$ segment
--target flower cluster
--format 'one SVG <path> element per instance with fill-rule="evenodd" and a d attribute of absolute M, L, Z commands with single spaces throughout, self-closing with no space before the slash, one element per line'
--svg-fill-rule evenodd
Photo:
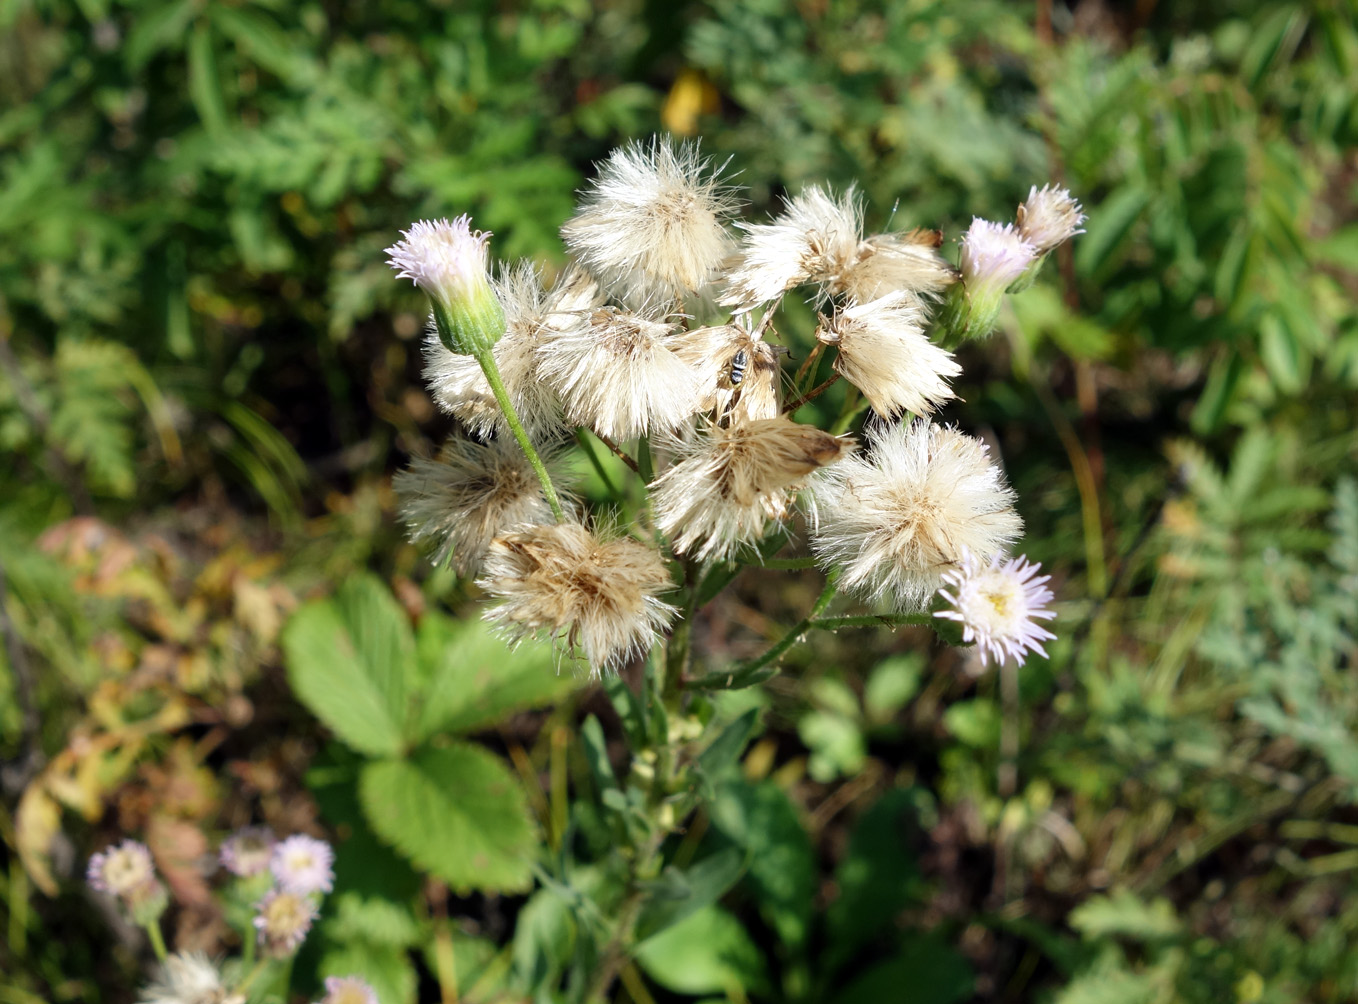
<path fill-rule="evenodd" d="M 271 957 L 287 957 L 296 952 L 308 933 L 317 915 L 321 896 L 333 890 L 334 851 L 327 842 L 302 834 L 295 834 L 280 841 L 269 827 L 251 826 L 239 829 L 223 841 L 219 851 L 219 860 L 226 870 L 240 879 L 244 893 L 256 899 L 253 923 L 260 948 Z"/>
<path fill-rule="evenodd" d="M 923 609 L 947 579 L 956 596 L 971 595 L 958 578 L 1006 557 L 1023 529 L 1001 468 L 982 442 L 934 419 L 961 370 L 950 349 L 992 331 L 1005 292 L 1031 280 L 1046 253 L 1079 231 L 1081 208 L 1064 189 L 1035 187 L 1011 224 L 976 219 L 957 243 L 957 265 L 945 258 L 943 233 L 927 228 L 868 233 L 859 193 L 809 186 L 768 223 L 737 222 L 738 192 L 696 144 L 659 139 L 618 149 L 604 162 L 562 234 L 572 261 L 553 283 L 522 263 L 489 278 L 485 235 L 466 220 L 414 224 L 390 251 L 392 265 L 427 291 L 434 309 L 424 368 L 434 398 L 461 426 L 436 459 L 418 459 L 394 483 L 411 534 L 492 596 L 486 616 L 512 640 L 545 635 L 598 671 L 616 669 L 651 646 L 674 623 L 681 562 L 705 564 L 750 554 L 773 526 L 787 524 L 801 499 L 809 508 L 812 553 L 849 593 L 905 611 Z M 634 527 L 604 531 L 568 490 L 558 494 L 564 451 L 587 431 L 648 479 L 646 517 Z M 837 378 L 854 386 L 873 413 L 861 450 L 855 438 L 793 421 L 792 412 Z M 794 379 L 781 363 L 790 352 L 776 326 L 783 296 L 802 288 L 821 311 L 812 351 Z M 969 635 L 989 652 L 1023 656 L 1035 634 L 992 618 Z M 828 359 L 833 376 L 812 390 L 818 367 Z M 965 627 L 978 604 L 956 600 Z"/>

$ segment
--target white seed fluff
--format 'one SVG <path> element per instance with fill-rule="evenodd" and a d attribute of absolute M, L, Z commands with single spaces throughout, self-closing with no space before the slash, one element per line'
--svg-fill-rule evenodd
<path fill-rule="evenodd" d="M 986 565 L 967 552 L 959 566 L 943 574 L 945 587 L 938 592 L 954 608 L 937 612 L 934 616 L 955 621 L 963 626 L 963 641 L 976 643 L 984 665 L 990 658 L 999 663 L 1012 656 L 1021 666 L 1031 650 L 1047 656 L 1041 643 L 1056 637 L 1034 620 L 1055 618 L 1055 612 L 1048 607 L 1054 596 L 1045 586 L 1051 576 L 1037 576 L 1041 565 L 1028 563 L 1026 557 L 1008 558 L 998 554 Z"/>
<path fill-rule="evenodd" d="M 947 382 L 962 371 L 950 352 L 933 344 L 924 333 L 925 316 L 910 294 L 897 292 L 867 303 L 854 305 L 842 311 L 817 331 L 818 340 L 839 347 L 834 369 L 862 391 L 878 414 L 887 418 L 908 411 L 923 416 L 954 395 Z"/>
<path fill-rule="evenodd" d="M 615 150 L 601 165 L 576 214 L 561 229 L 568 250 L 612 293 L 633 307 L 673 300 L 684 293 L 696 291 L 713 279 L 733 247 L 726 223 L 740 205 L 732 188 L 721 181 L 722 168 L 702 157 L 697 143 L 687 141 L 676 146 L 668 139 L 656 138 L 648 145 L 633 143 Z"/>
<path fill-rule="evenodd" d="M 1023 524 L 1013 508 L 1014 493 L 980 441 L 951 428 L 920 419 L 912 423 L 893 423 L 873 439 L 871 450 L 818 473 L 811 481 L 812 550 L 824 567 L 842 566 L 840 587 L 875 601 L 886 601 L 901 609 L 919 609 L 939 586 L 943 573 L 957 564 L 966 551 L 987 557 L 1006 549 L 1020 534 Z"/>
<path fill-rule="evenodd" d="M 204 954 L 199 952 L 177 952 L 168 956 L 160 968 L 158 978 L 140 992 L 139 1004 L 242 1004 L 244 996 L 229 994 L 223 985 L 218 967 Z"/>
<path fill-rule="evenodd" d="M 937 251 L 940 236 L 937 231 L 918 229 L 902 233 L 883 233 L 870 236 L 860 243 L 853 261 L 830 287 L 830 293 L 846 293 L 851 300 L 862 303 L 893 293 L 903 293 L 920 301 L 935 298 L 957 279 L 957 274 Z"/>
<path fill-rule="evenodd" d="M 1082 232 L 1081 225 L 1086 219 L 1078 202 L 1067 189 L 1046 184 L 1041 190 L 1033 186 L 1026 202 L 1019 206 L 1016 217 L 1020 236 L 1043 254 Z"/>

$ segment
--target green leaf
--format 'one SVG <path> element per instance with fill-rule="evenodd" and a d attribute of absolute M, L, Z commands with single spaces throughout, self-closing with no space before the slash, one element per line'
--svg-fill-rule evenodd
<path fill-rule="evenodd" d="M 1295 394 L 1300 392 L 1305 384 L 1303 349 L 1291 329 L 1274 313 L 1268 313 L 1260 321 L 1260 355 L 1266 369 L 1278 389 L 1286 393 Z"/>
<path fill-rule="evenodd" d="M 792 802 L 785 791 L 771 780 L 753 784 L 742 781 L 732 781 L 723 785 L 709 809 L 714 827 L 744 851 L 748 865 L 745 883 L 750 887 L 763 915 L 785 944 L 795 946 L 803 943 L 809 932 L 818 874 L 815 851 Z"/>
<path fill-rule="evenodd" d="M 704 779 L 710 781 L 718 778 L 737 763 L 755 729 L 761 709 L 750 708 L 738 717 L 718 734 L 716 738 L 696 757 L 696 767 Z"/>
<path fill-rule="evenodd" d="M 676 924 L 700 909 L 714 903 L 738 881 L 745 868 L 744 855 L 735 848 L 726 848 L 682 870 L 672 867 L 666 868 L 658 880 L 647 884 L 649 897 L 642 907 L 635 929 L 637 943 L 643 942 Z"/>
<path fill-rule="evenodd" d="M 367 764 L 360 777 L 360 797 L 369 823 L 378 834 L 423 869 L 439 877 L 457 890 L 522 891 L 531 884 L 531 857 L 535 847 L 535 827 L 523 793 L 510 769 L 499 759 L 479 746 L 458 742 L 445 748 L 421 750 L 406 760 L 393 759 Z"/>
<path fill-rule="evenodd" d="M 179 0 L 150 9 L 144 13 L 139 13 L 123 47 L 123 54 L 130 71 L 139 72 L 158 51 L 181 45 L 184 34 L 198 12 L 199 4 L 194 0 Z"/>
<path fill-rule="evenodd" d="M 317 601 L 303 606 L 287 623 L 282 638 L 290 684 L 300 700 L 345 743 L 368 755 L 390 755 L 404 748 L 405 678 L 410 666 L 412 645 L 406 617 L 381 581 L 368 574 L 346 583 L 334 599 Z"/>
<path fill-rule="evenodd" d="M 935 933 L 913 935 L 897 956 L 870 968 L 832 999 L 834 1004 L 871 1004 L 901 998 L 901 988 L 909 988 L 908 1000 L 913 1004 L 954 1004 L 972 997 L 974 980 L 969 965 L 959 952 Z"/>
<path fill-rule="evenodd" d="M 607 752 L 607 744 L 601 725 L 596 716 L 590 714 L 581 727 L 580 734 L 583 751 L 596 787 L 601 796 L 606 792 L 619 790 L 617 779 Z"/>
<path fill-rule="evenodd" d="M 1236 388 L 1245 372 L 1245 363 L 1238 352 L 1230 351 L 1214 361 L 1209 371 L 1207 383 L 1192 413 L 1191 424 L 1193 431 L 1200 435 L 1206 435 L 1219 427 L 1234 396 Z"/>
<path fill-rule="evenodd" d="M 884 660 L 875 667 L 864 688 L 863 707 L 872 721 L 879 723 L 890 719 L 913 698 L 921 684 L 924 666 L 923 657 L 918 654 L 893 656 Z"/>
<path fill-rule="evenodd" d="M 758 948 L 737 919 L 720 907 L 710 906 L 697 912 L 650 940 L 637 951 L 637 959 L 642 969 L 661 986 L 678 993 L 693 994 L 726 992 L 731 990 L 760 992 L 767 984 L 765 961 Z"/>
<path fill-rule="evenodd" d="M 1113 192 L 1090 216 L 1085 233 L 1076 244 L 1075 259 L 1077 268 L 1082 275 L 1091 276 L 1102 271 L 1114 252 L 1127 236 L 1150 200 L 1149 194 L 1138 185 L 1127 185 Z"/>
<path fill-rule="evenodd" d="M 214 25 L 260 65 L 285 80 L 291 80 L 300 74 L 307 61 L 298 47 L 290 41 L 287 35 L 278 25 L 262 14 L 245 8 L 215 3 L 208 8 Z"/>
<path fill-rule="evenodd" d="M 1000 728 L 1000 713 L 994 702 L 984 698 L 977 698 L 972 700 L 955 702 L 944 714 L 944 724 L 955 737 L 968 746 L 980 749 L 992 749 L 998 744 Z"/>
<path fill-rule="evenodd" d="M 569 905 L 551 889 L 540 889 L 529 898 L 520 911 L 515 924 L 513 942 L 513 977 L 518 987 L 537 998 L 538 992 L 557 983 L 562 972 L 570 962 L 576 941 L 576 924 Z"/>
<path fill-rule="evenodd" d="M 419 661 L 425 681 L 414 737 L 422 741 L 440 732 L 463 733 L 500 721 L 508 712 L 554 703 L 587 681 L 556 670 L 550 646 L 527 644 L 511 650 L 480 618 L 456 620 L 430 612 L 421 621 L 418 636 Z"/>
<path fill-rule="evenodd" d="M 218 136 L 225 131 L 227 123 L 227 112 L 218 72 L 212 32 L 207 23 L 198 23 L 190 36 L 188 56 L 189 78 L 189 93 L 206 131 L 213 136 Z"/>
<path fill-rule="evenodd" d="M 1074 909 L 1069 916 L 1070 926 L 1089 939 L 1121 935 L 1137 940 L 1149 940 L 1177 935 L 1181 927 L 1173 907 L 1167 899 L 1162 898 L 1146 903 L 1130 890 L 1121 889 L 1108 896 L 1091 897 Z"/>
<path fill-rule="evenodd" d="M 333 941 L 359 942 L 404 948 L 418 944 L 421 939 L 421 931 L 407 904 L 379 897 L 367 897 L 352 891 L 344 891 L 337 895 L 330 907 L 335 913 L 325 924 L 326 936 Z"/>

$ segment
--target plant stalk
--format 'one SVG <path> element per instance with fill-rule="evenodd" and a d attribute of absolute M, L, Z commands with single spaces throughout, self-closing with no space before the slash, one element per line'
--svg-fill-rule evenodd
<path fill-rule="evenodd" d="M 492 348 L 487 347 L 476 352 L 474 356 L 481 368 L 510 429 L 525 454 L 541 485 L 546 499 L 557 522 L 565 522 L 565 517 L 560 501 L 545 465 L 532 443 L 510 400 L 494 359 Z"/>

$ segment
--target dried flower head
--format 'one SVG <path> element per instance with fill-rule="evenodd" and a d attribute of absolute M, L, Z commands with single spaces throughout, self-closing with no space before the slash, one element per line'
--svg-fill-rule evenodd
<path fill-rule="evenodd" d="M 140 893 L 148 886 L 157 882 L 153 859 L 147 846 L 135 840 L 128 839 L 115 846 L 111 846 L 91 857 L 87 867 L 87 880 L 90 886 L 96 890 L 114 895 L 125 900 Z"/>
<path fill-rule="evenodd" d="M 1037 257 L 1037 249 L 1025 240 L 1012 224 L 1002 225 L 975 217 L 970 227 L 960 240 L 960 263 L 963 280 L 968 296 L 974 299 L 998 298 L 1011 283 L 1021 276 Z"/>
<path fill-rule="evenodd" d="M 952 605 L 953 609 L 938 611 L 934 616 L 959 622 L 963 628 L 963 641 L 976 643 L 984 665 L 991 657 L 998 663 L 1012 656 L 1021 666 L 1030 650 L 1046 655 L 1041 643 L 1056 637 L 1034 620 L 1055 618 L 1055 612 L 1047 607 L 1054 595 L 1045 586 L 1050 576 L 1037 576 L 1041 565 L 1028 563 L 1026 557 L 1012 558 L 996 555 L 987 564 L 978 562 L 970 552 L 965 552 L 959 566 L 945 573 L 942 579 L 948 588 L 939 589 L 940 596 Z"/>
<path fill-rule="evenodd" d="M 275 845 L 270 864 L 271 873 L 282 889 L 304 895 L 315 893 L 329 892 L 333 886 L 334 875 L 333 871 L 334 851 L 327 842 L 302 834 L 295 834 Z"/>
<path fill-rule="evenodd" d="M 248 826 L 240 829 L 223 841 L 219 851 L 219 858 L 223 867 L 236 876 L 249 878 L 268 870 L 277 840 L 272 830 L 265 826 Z"/>
<path fill-rule="evenodd" d="M 855 447 L 852 440 L 780 417 L 756 421 L 733 421 L 729 427 L 710 425 L 704 435 L 678 446 L 681 459 L 652 484 L 652 499 L 658 527 L 673 540 L 677 553 L 695 553 L 698 559 L 730 556 L 742 545 L 762 538 L 767 522 L 788 517 L 795 487 L 816 469 L 836 462 Z"/>
<path fill-rule="evenodd" d="M 265 954 L 275 958 L 284 958 L 295 953 L 305 939 L 317 915 L 316 901 L 309 895 L 276 888 L 268 892 L 257 905 L 253 923 L 257 931 L 260 948 Z"/>
<path fill-rule="evenodd" d="M 908 293 L 893 293 L 874 301 L 852 305 L 827 321 L 823 318 L 816 337 L 824 343 L 839 346 L 834 368 L 863 392 L 879 416 L 895 416 L 904 410 L 923 415 L 954 396 L 947 381 L 961 372 L 951 353 L 931 343 L 923 331 L 925 316 Z"/>
<path fill-rule="evenodd" d="M 968 552 L 989 556 L 1005 549 L 1020 534 L 1022 524 L 1012 505 L 1014 496 L 998 467 L 990 461 L 985 444 L 958 431 L 920 419 L 910 424 L 894 423 L 874 438 L 870 454 L 857 456 L 818 474 L 812 483 L 813 552 L 825 566 L 842 566 L 841 588 L 878 600 L 886 600 L 901 608 L 920 608 L 938 587 L 942 576 Z"/>
<path fill-rule="evenodd" d="M 940 255 L 941 233 L 934 230 L 917 229 L 906 232 L 871 235 L 859 244 L 853 260 L 829 286 L 830 293 L 846 293 L 852 300 L 862 303 L 877 299 L 891 293 L 901 293 L 917 300 L 936 297 L 957 280 L 957 274 Z"/>
<path fill-rule="evenodd" d="M 722 168 L 701 157 L 697 142 L 674 143 L 657 137 L 648 145 L 633 143 L 612 152 L 583 198 L 579 211 L 561 229 L 568 249 L 611 291 L 633 306 L 671 299 L 686 292 L 697 291 L 714 277 L 730 250 L 731 242 L 725 223 L 739 205 L 732 188 L 721 181 Z"/>
<path fill-rule="evenodd" d="M 620 667 L 634 655 L 647 650 L 677 611 L 658 597 L 673 588 L 665 562 L 656 550 L 630 538 L 604 540 L 577 522 L 532 526 L 505 534 L 493 541 L 486 557 L 481 587 L 500 601 L 487 610 L 485 618 L 499 625 L 514 643 L 528 636 L 547 636 L 571 650 L 579 648 L 596 673 Z"/>
<path fill-rule="evenodd" d="M 503 311 L 488 280 L 487 265 L 489 232 L 471 231 L 469 216 L 465 215 L 451 222 L 445 219 L 415 222 L 403 235 L 405 239 L 386 249 L 391 266 L 397 270 L 398 277 L 409 278 L 429 295 L 432 302 L 440 336 L 447 349 L 459 354 L 471 354 L 491 347 L 504 331 Z"/>
<path fill-rule="evenodd" d="M 673 327 L 615 307 L 603 307 L 576 315 L 576 324 L 542 346 L 539 371 L 560 397 L 569 422 L 588 426 L 615 441 L 632 439 L 653 431 L 671 430 L 697 411 L 700 397 L 697 376 L 672 350 L 668 337 Z"/>
<path fill-rule="evenodd" d="M 342 977 L 330 976 L 325 979 L 325 996 L 318 1004 L 380 1004 L 376 992 L 370 985 L 360 978 L 353 976 Z"/>
<path fill-rule="evenodd" d="M 223 985 L 218 967 L 204 954 L 199 952 L 179 952 L 169 955 L 160 968 L 158 979 L 142 990 L 138 1004 L 243 1004 L 245 999 L 242 995 L 229 993 Z"/>
<path fill-rule="evenodd" d="M 539 344 L 553 336 L 559 328 L 573 325 L 581 299 L 597 300 L 597 286 L 581 284 L 578 271 L 567 272 L 550 292 L 544 291 L 538 269 L 528 261 L 503 271 L 493 284 L 506 318 L 506 330 L 493 349 L 494 360 L 515 411 L 527 429 L 540 436 L 562 425 L 561 408 L 553 391 L 540 377 L 537 367 Z M 457 418 L 482 438 L 508 429 L 483 370 L 475 358 L 450 352 L 442 343 L 436 325 L 432 323 L 424 341 L 424 376 L 439 408 Z"/>
<path fill-rule="evenodd" d="M 712 415 L 718 419 L 768 419 L 779 415 L 779 348 L 754 338 L 752 332 L 742 325 L 730 324 L 696 329 L 675 335 L 671 340 L 675 354 L 694 371 L 700 391 L 698 410 Z"/>
<path fill-rule="evenodd" d="M 415 542 L 436 541 L 435 561 L 450 562 L 461 576 L 476 572 L 493 537 L 523 524 L 549 522 L 553 515 L 534 470 L 515 440 L 503 436 L 485 444 L 456 436 L 446 441 L 437 460 L 415 459 L 410 467 L 397 474 L 393 482 L 400 512 Z M 554 482 L 560 478 L 560 454 L 546 453 L 543 457 Z"/>
<path fill-rule="evenodd" d="M 1046 184 L 1042 189 L 1032 186 L 1028 199 L 1017 208 L 1018 231 L 1023 240 L 1034 246 L 1040 254 L 1044 254 L 1083 231 L 1080 226 L 1086 219 L 1078 202 L 1067 189 Z"/>
<path fill-rule="evenodd" d="M 740 247 L 738 263 L 728 276 L 728 290 L 720 302 L 748 309 L 760 303 L 776 299 L 789 289 L 807 282 L 831 282 L 854 261 L 859 244 L 862 226 L 862 210 L 855 191 L 851 188 L 837 199 L 818 186 L 812 186 L 791 200 L 784 211 L 769 224 L 737 224 L 746 233 Z"/>

